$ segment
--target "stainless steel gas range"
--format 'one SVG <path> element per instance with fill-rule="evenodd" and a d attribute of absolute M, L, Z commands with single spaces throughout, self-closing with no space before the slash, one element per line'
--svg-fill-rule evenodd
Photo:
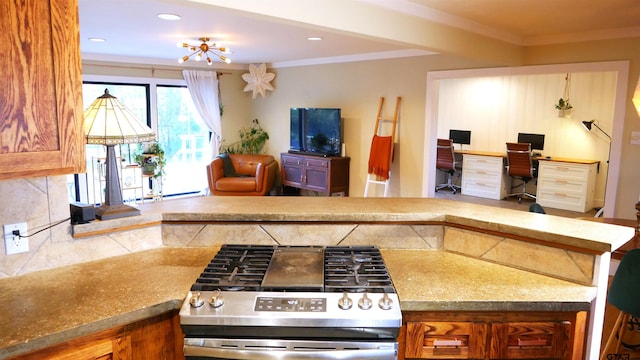
<path fill-rule="evenodd" d="M 193 285 L 180 311 L 180 322 L 185 335 L 184 350 L 186 359 L 366 359 L 386 360 L 397 359 L 398 344 L 397 339 L 401 325 L 401 313 L 397 294 L 378 248 L 374 246 L 293 246 L 223 245 Z"/>

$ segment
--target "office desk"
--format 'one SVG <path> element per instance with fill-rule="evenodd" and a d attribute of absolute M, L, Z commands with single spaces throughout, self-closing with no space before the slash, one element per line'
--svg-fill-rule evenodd
<path fill-rule="evenodd" d="M 463 158 L 462 167 L 461 192 L 462 194 L 498 200 L 505 198 L 509 192 L 511 182 L 505 171 L 505 154 L 492 152 L 480 151 L 468 151 L 457 150 L 455 154 L 461 154 Z"/>
<path fill-rule="evenodd" d="M 541 157 L 537 159 L 539 161 L 536 199 L 540 205 L 560 209 L 579 212 L 585 212 L 593 209 L 596 180 L 596 176 L 598 171 L 599 161 L 562 158 L 556 158 L 552 157 L 548 159 Z"/>
<path fill-rule="evenodd" d="M 593 209 L 596 179 L 600 161 L 594 160 L 539 156 L 532 159 L 537 163 L 538 169 L 536 200 L 542 206 L 579 212 L 585 212 Z M 511 180 L 506 171 L 506 153 L 502 153 L 471 150 L 455 150 L 456 154 L 462 155 L 463 159 L 461 185 L 463 194 L 468 195 L 500 200 L 505 198 L 509 194 L 511 186 Z"/>

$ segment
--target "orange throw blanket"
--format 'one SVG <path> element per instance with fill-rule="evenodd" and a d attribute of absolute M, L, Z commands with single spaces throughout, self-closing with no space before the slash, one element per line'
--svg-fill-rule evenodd
<path fill-rule="evenodd" d="M 368 165 L 368 173 L 373 174 L 385 180 L 389 178 L 390 165 L 393 159 L 392 154 L 392 149 L 393 145 L 391 136 L 382 136 L 374 135 L 372 141 Z"/>

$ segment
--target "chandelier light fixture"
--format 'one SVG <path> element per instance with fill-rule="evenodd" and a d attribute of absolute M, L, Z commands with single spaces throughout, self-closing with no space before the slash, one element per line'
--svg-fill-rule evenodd
<path fill-rule="evenodd" d="M 222 53 L 230 53 L 229 48 L 222 47 L 218 47 L 215 42 L 209 44 L 210 38 L 206 37 L 202 37 L 198 39 L 202 42 L 200 45 L 191 45 L 187 43 L 177 43 L 178 47 L 182 47 L 187 48 L 192 52 L 188 55 L 184 56 L 177 61 L 180 63 L 182 63 L 188 60 L 195 55 L 195 60 L 198 61 L 202 60 L 204 58 L 207 62 L 208 65 L 212 65 L 212 60 L 210 54 L 218 58 L 222 61 L 226 63 L 231 63 L 231 60 Z"/>

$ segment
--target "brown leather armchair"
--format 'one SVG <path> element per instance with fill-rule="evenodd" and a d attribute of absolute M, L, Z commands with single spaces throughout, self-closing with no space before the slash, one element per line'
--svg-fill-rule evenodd
<path fill-rule="evenodd" d="M 271 191 L 275 184 L 277 172 L 279 167 L 272 155 L 228 154 L 236 174 L 230 174 L 236 176 L 225 176 L 223 159 L 219 157 L 213 160 L 207 167 L 207 173 L 209 188 L 212 195 L 221 195 L 262 196 Z"/>

